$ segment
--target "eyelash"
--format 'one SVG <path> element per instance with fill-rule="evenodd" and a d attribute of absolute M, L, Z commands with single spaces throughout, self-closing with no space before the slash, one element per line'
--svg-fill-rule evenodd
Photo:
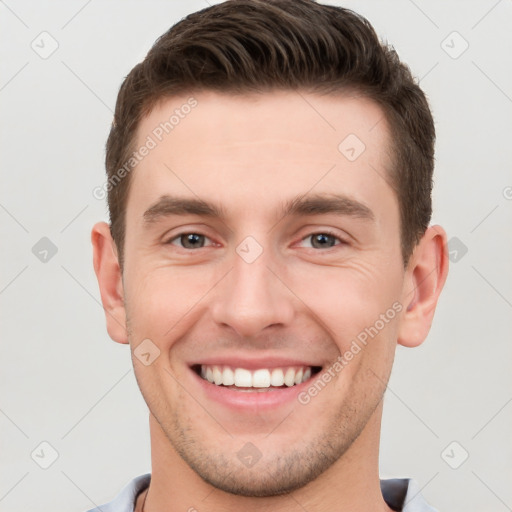
<path fill-rule="evenodd" d="M 313 232 L 302 238 L 301 238 L 300 242 L 303 242 L 308 239 L 312 239 L 310 238 L 317 235 L 326 235 L 334 238 L 338 243 L 333 246 L 328 246 L 324 249 L 320 249 L 312 247 L 307 248 L 313 249 L 317 249 L 321 251 L 326 251 L 335 247 L 343 245 L 349 245 L 346 241 L 333 232 L 329 230 L 323 230 L 321 231 Z M 209 237 L 198 232 L 183 232 L 178 234 L 172 238 L 167 241 L 166 244 L 173 245 L 178 245 L 173 243 L 174 241 L 179 240 L 184 236 L 191 235 L 195 235 L 202 236 L 211 242 L 213 242 L 208 245 L 194 249 L 185 248 L 181 244 L 180 248 L 185 250 L 190 251 L 196 250 L 211 246 L 216 244 Z"/>

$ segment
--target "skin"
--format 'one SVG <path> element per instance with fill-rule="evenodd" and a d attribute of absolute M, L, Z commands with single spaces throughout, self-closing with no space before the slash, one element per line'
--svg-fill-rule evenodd
<path fill-rule="evenodd" d="M 426 339 L 447 273 L 446 234 L 440 226 L 429 226 L 404 270 L 400 246 L 399 209 L 396 194 L 384 178 L 389 167 L 389 130 L 379 106 L 362 97 L 320 95 L 283 91 L 235 97 L 202 90 L 193 95 L 199 103 L 132 171 L 126 214 L 125 264 L 121 273 L 116 247 L 104 222 L 93 227 L 94 263 L 111 339 L 130 345 L 132 353 L 142 341 L 150 338 L 161 354 L 148 366 L 132 356 L 136 378 L 149 409 L 152 456 L 152 477 L 145 503 L 145 512 L 189 510 L 212 511 L 266 511 L 389 510 L 379 490 L 378 460 L 382 399 L 389 376 L 397 343 L 414 348 Z M 348 348 L 359 332 L 370 326 L 397 301 L 403 308 L 306 406 L 296 401 L 262 414 L 257 409 L 241 412 L 208 399 L 189 368 L 189 363 L 219 355 L 298 357 L 326 367 Z M 341 194 L 366 206 L 374 214 L 372 219 L 334 212 L 283 216 L 282 204 L 298 196 L 323 197 Z M 165 195 L 209 201 L 222 209 L 223 218 L 194 214 L 162 215 L 148 222 L 143 214 Z M 139 124 L 138 145 L 142 145 L 154 128 L 189 99 L 187 95 L 164 100 Z M 355 161 L 349 161 L 337 148 L 346 135 L 355 133 L 367 148 Z M 235 248 L 249 235 L 264 249 L 252 264 L 240 257 Z M 236 454 L 248 441 L 254 444 L 263 456 L 251 469 L 242 465 Z M 185 248 L 179 245 L 181 233 L 205 234 L 205 247 Z M 333 247 L 313 246 L 311 234 L 331 232 Z"/>

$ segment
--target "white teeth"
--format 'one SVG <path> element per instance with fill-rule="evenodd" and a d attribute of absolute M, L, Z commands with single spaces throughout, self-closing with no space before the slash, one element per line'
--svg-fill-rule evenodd
<path fill-rule="evenodd" d="M 245 369 L 237 368 L 234 373 L 234 381 L 235 386 L 240 387 L 252 387 L 252 376 L 250 371 Z"/>
<path fill-rule="evenodd" d="M 261 369 L 255 371 L 252 376 L 252 387 L 262 388 L 266 388 L 270 387 L 271 381 L 270 374 L 269 370 L 265 369 Z"/>
<path fill-rule="evenodd" d="M 218 385 L 222 384 L 223 380 L 223 375 L 219 367 L 215 366 L 213 368 L 213 374 L 214 382 L 217 386 Z"/>
<path fill-rule="evenodd" d="M 278 368 L 273 370 L 272 369 L 271 380 L 271 385 L 276 387 L 280 387 L 284 385 L 284 374 L 282 369 Z"/>
<path fill-rule="evenodd" d="M 223 380 L 222 384 L 226 386 L 234 385 L 235 384 L 234 373 L 229 367 L 225 367 L 223 373 Z"/>
<path fill-rule="evenodd" d="M 284 376 L 284 384 L 289 387 L 293 386 L 295 382 L 295 370 L 292 368 L 288 368 Z"/>
<path fill-rule="evenodd" d="M 202 378 L 216 385 L 231 386 L 242 388 L 258 388 L 262 391 L 272 387 L 278 388 L 284 386 L 291 387 L 306 381 L 311 377 L 312 373 L 311 367 L 294 367 L 267 369 L 259 369 L 252 371 L 241 368 L 234 369 L 228 366 L 208 365 L 201 365 L 200 374 Z M 248 391 L 248 389 L 239 389 L 241 390 Z"/>

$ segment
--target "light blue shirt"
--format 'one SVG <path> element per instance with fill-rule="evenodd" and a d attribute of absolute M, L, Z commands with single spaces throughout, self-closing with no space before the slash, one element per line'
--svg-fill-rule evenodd
<path fill-rule="evenodd" d="M 386 502 L 392 509 L 403 512 L 437 512 L 437 510 L 430 506 L 421 495 L 418 483 L 412 479 L 388 479 L 384 480 L 380 480 L 382 494 Z M 135 503 L 138 494 L 145 490 L 149 485 L 151 477 L 151 472 L 137 477 L 130 481 L 112 501 L 106 504 L 88 511 L 89 512 L 134 512 Z"/>

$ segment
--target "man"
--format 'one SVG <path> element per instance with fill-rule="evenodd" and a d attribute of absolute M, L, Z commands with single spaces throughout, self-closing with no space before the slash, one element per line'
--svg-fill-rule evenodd
<path fill-rule="evenodd" d="M 93 230 L 94 264 L 111 339 L 130 345 L 136 379 L 150 411 L 152 473 L 136 478 L 109 504 L 95 510 L 123 512 L 243 511 L 431 511 L 413 480 L 403 479 L 379 481 L 378 458 L 382 403 L 397 343 L 414 348 L 425 340 L 447 275 L 446 233 L 440 226 L 430 226 L 434 136 L 433 120 L 424 95 L 393 50 L 381 44 L 368 22 L 349 10 L 317 4 L 309 0 L 232 0 L 190 15 L 161 36 L 144 60 L 129 73 L 120 90 L 106 154 L 110 224 L 98 223 Z"/>

